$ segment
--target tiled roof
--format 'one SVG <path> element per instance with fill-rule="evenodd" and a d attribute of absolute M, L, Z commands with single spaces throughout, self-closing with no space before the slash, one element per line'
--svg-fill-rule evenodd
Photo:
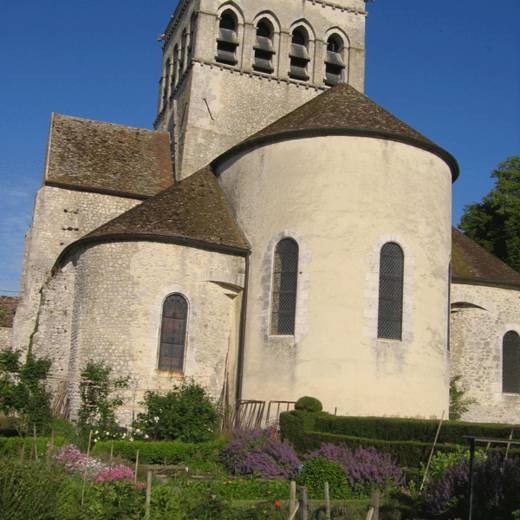
<path fill-rule="evenodd" d="M 452 171 L 453 178 L 457 178 L 459 171 L 458 164 L 452 155 L 375 103 L 366 96 L 347 84 L 340 84 L 317 96 L 295 110 L 233 147 L 215 160 L 215 164 L 219 164 L 232 155 L 248 148 L 272 141 L 317 135 L 353 135 L 366 136 L 398 141 L 414 145 L 432 152 L 439 156 L 447 162 Z"/>
<path fill-rule="evenodd" d="M 6 327 L 11 328 L 13 324 L 13 321 L 16 309 L 19 302 L 19 297 L 0 296 L 0 327 Z"/>
<path fill-rule="evenodd" d="M 452 261 L 452 276 L 454 282 L 458 282 L 492 285 L 516 287 L 520 288 L 520 273 L 511 268 L 472 240 L 461 233 L 458 229 L 453 228 Z"/>
<path fill-rule="evenodd" d="M 244 254 L 248 251 L 249 246 L 237 224 L 217 180 L 210 168 L 207 167 L 133 208 L 98 228 L 75 243 L 103 241 L 140 240 L 164 241 L 198 246 Z"/>
<path fill-rule="evenodd" d="M 172 184 L 173 179 L 169 138 L 168 133 L 130 127 L 57 114 L 52 115 L 44 184 L 76 189 L 144 198 L 155 195 Z"/>

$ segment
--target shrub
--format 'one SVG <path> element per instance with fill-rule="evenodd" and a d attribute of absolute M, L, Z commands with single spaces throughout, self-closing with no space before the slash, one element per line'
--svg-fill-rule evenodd
<path fill-rule="evenodd" d="M 449 414 L 449 420 L 460 420 L 465 413 L 469 410 L 470 406 L 477 402 L 473 399 L 466 397 L 466 389 L 461 385 L 462 375 L 456 375 L 450 379 L 450 386 L 449 393 L 450 397 Z"/>
<path fill-rule="evenodd" d="M 343 468 L 347 476 L 349 483 L 355 494 L 364 495 L 368 495 L 373 488 L 385 489 L 399 485 L 403 479 L 403 473 L 388 453 L 379 453 L 374 447 L 363 448 L 361 447 L 353 451 L 348 448 L 328 443 L 325 443 L 317 450 L 308 455 L 308 460 L 318 457 L 324 457 L 337 463 Z"/>
<path fill-rule="evenodd" d="M 322 411 L 323 409 L 322 403 L 317 399 L 313 397 L 306 396 L 299 398 L 295 405 L 295 409 L 298 410 L 308 412 L 313 412 L 313 413 Z"/>
<path fill-rule="evenodd" d="M 226 448 L 222 449 L 220 461 L 232 474 L 255 475 L 265 478 L 283 477 L 292 478 L 297 472 L 300 462 L 292 447 L 287 442 L 278 440 L 265 431 L 259 431 L 252 432 L 237 431 Z"/>
<path fill-rule="evenodd" d="M 461 446 L 454 451 L 448 452 L 436 452 L 432 458 L 429 470 L 428 477 L 429 481 L 438 479 L 449 467 L 454 466 L 469 460 L 469 449 Z M 482 450 L 476 450 L 475 455 L 475 460 L 478 462 L 483 462 L 486 458 L 486 453 Z M 421 463 L 421 474 L 424 474 L 426 463 Z"/>
<path fill-rule="evenodd" d="M 281 438 L 290 441 L 296 450 L 301 453 L 308 451 L 308 447 L 306 443 L 305 435 L 307 431 L 313 430 L 316 419 L 322 415 L 328 415 L 323 412 L 317 413 L 310 413 L 299 410 L 295 410 L 290 412 L 285 412 L 280 415 L 280 432 Z"/>
<path fill-rule="evenodd" d="M 9 457 L 14 457 L 18 458 L 20 454 L 20 450 L 22 446 L 24 447 L 25 457 L 27 459 L 29 458 L 33 445 L 33 439 L 29 437 L 24 438 L 18 437 L 12 437 L 4 438 L 0 437 L 0 456 Z M 35 444 L 38 457 L 41 457 L 46 455 L 49 448 L 51 439 L 46 437 L 38 437 Z M 54 448 L 60 447 L 64 443 L 64 439 L 57 437 L 54 440 Z"/>
<path fill-rule="evenodd" d="M 144 401 L 145 411 L 139 414 L 134 424 L 135 428 L 143 434 L 154 440 L 174 440 L 178 439 L 185 442 L 204 442 L 214 438 L 218 429 L 218 415 L 216 407 L 203 387 L 193 382 L 189 382 L 176 387 L 164 396 L 154 392 L 147 392 Z"/>
<path fill-rule="evenodd" d="M 78 426 L 81 433 L 86 436 L 90 431 L 94 431 L 93 440 L 119 438 L 121 429 L 118 425 L 115 413 L 117 408 L 123 404 L 122 398 L 112 395 L 114 389 L 124 389 L 128 387 L 128 378 L 120 378 L 111 380 L 112 369 L 104 363 L 89 361 L 81 374 L 80 389 L 81 403 L 78 415 Z"/>
<path fill-rule="evenodd" d="M 324 485 L 326 481 L 329 485 L 330 497 L 336 499 L 344 499 L 350 496 L 350 490 L 345 472 L 341 466 L 337 463 L 324 457 L 316 457 L 305 462 L 297 478 L 298 485 L 306 486 L 310 498 L 318 499 L 322 499 L 324 495 Z"/>

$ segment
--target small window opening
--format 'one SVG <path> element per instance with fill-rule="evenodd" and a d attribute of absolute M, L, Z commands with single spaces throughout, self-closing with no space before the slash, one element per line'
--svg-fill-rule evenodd
<path fill-rule="evenodd" d="M 337 35 L 335 34 L 330 36 L 327 42 L 327 49 L 325 63 L 325 84 L 329 86 L 333 86 L 343 81 L 344 77 L 345 64 L 343 58 L 344 45 L 342 39 Z"/>
<path fill-rule="evenodd" d="M 257 26 L 256 39 L 254 50 L 254 61 L 253 68 L 256 70 L 267 73 L 271 73 L 274 71 L 273 62 L 273 57 L 275 53 L 273 43 L 273 38 L 274 30 L 270 22 L 266 19 L 261 19 Z"/>
<path fill-rule="evenodd" d="M 180 72 L 180 76 L 184 72 L 186 64 L 187 46 L 187 32 L 185 28 L 182 33 L 181 40 L 180 59 L 179 66 Z"/>
<path fill-rule="evenodd" d="M 520 335 L 514 331 L 509 331 L 504 335 L 502 348 L 503 350 L 503 374 L 502 378 L 503 390 L 504 393 L 520 393 Z"/>
<path fill-rule="evenodd" d="M 171 78 L 171 63 L 170 59 L 168 59 L 165 66 L 165 69 L 163 81 L 163 95 L 162 104 L 163 108 L 166 107 L 168 101 L 169 95 L 169 89 Z"/>
<path fill-rule="evenodd" d="M 290 67 L 289 76 L 294 79 L 304 80 L 305 81 L 309 79 L 309 76 L 307 70 L 310 59 L 308 49 L 308 36 L 306 30 L 302 27 L 298 27 L 293 31 L 291 48 L 290 53 Z"/>
<path fill-rule="evenodd" d="M 238 22 L 236 16 L 232 11 L 228 10 L 221 15 L 219 26 L 219 32 L 217 40 L 217 52 L 216 61 L 232 65 L 237 65 L 237 60 L 236 56 L 238 45 L 238 34 L 237 36 Z"/>
<path fill-rule="evenodd" d="M 187 327 L 188 303 L 185 297 L 180 294 L 172 294 L 166 298 L 163 307 L 161 330 L 161 336 L 159 356 L 159 370 L 165 370 L 179 372 L 183 372 L 184 368 L 185 348 Z"/>
<path fill-rule="evenodd" d="M 177 83 L 177 78 L 179 74 L 179 49 L 178 45 L 175 45 L 173 53 L 173 73 L 171 82 L 172 86 L 172 93 Z"/>
<path fill-rule="evenodd" d="M 194 13 L 191 18 L 190 25 L 189 41 L 188 48 L 188 60 L 192 59 L 194 54 L 196 34 L 197 18 L 197 13 Z"/>

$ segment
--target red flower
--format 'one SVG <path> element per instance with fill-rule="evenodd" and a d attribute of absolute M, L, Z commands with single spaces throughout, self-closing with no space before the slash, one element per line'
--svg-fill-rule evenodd
<path fill-rule="evenodd" d="M 282 505 L 282 504 L 281 500 L 275 500 L 274 505 L 275 509 L 281 509 Z"/>

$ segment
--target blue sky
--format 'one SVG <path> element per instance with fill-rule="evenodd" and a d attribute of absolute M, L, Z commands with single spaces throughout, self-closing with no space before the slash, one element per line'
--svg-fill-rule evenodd
<path fill-rule="evenodd" d="M 41 181 L 49 118 L 52 111 L 143 127 L 151 127 L 155 111 L 161 54 L 156 38 L 163 30 L 176 5 L 176 0 L 78 0 L 17 0 L 3 3 L 0 36 L 0 148 L 0 292 L 17 291 L 24 234 L 30 223 L 33 199 Z M 492 5 L 486 0 L 376 0 L 370 4 L 367 22 L 367 66 L 366 93 L 374 100 L 454 154 L 461 166 L 461 176 L 454 186 L 454 223 L 458 223 L 464 204 L 480 200 L 492 185 L 490 174 L 494 167 L 508 156 L 520 153 L 520 0 L 504 0 Z"/>

